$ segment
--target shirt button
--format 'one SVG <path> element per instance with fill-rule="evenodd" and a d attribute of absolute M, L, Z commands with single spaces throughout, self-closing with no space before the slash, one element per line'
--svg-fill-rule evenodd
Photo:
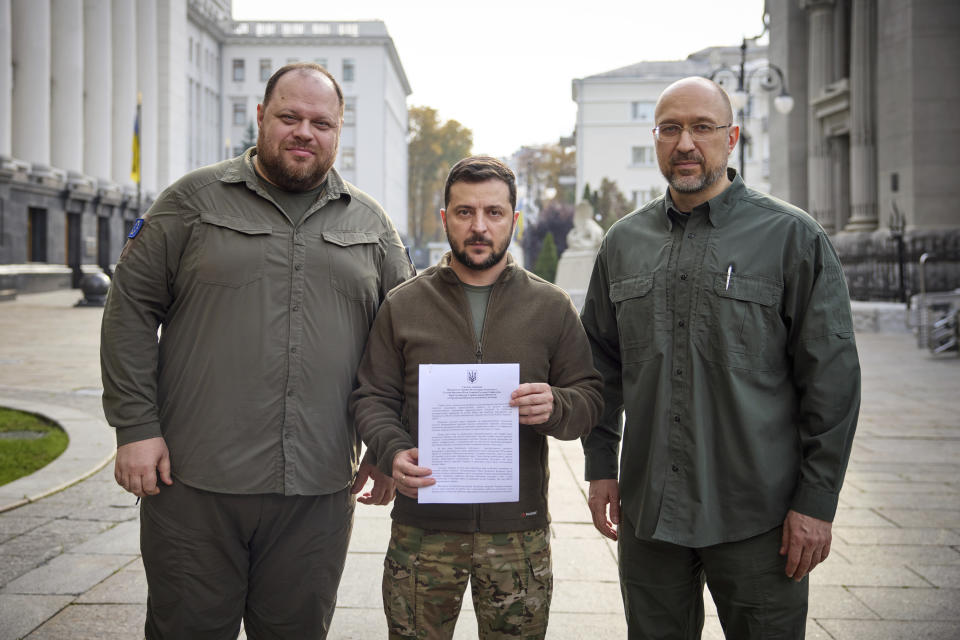
<path fill-rule="evenodd" d="M 296 271 L 302 270 L 303 265 L 301 264 L 296 264 L 294 267 Z"/>
<path fill-rule="evenodd" d="M 680 417 L 679 415 L 675 415 L 674 417 L 674 421 L 675 423 L 679 423 L 680 421 Z"/>
<path fill-rule="evenodd" d="M 294 395 L 294 391 L 292 389 L 287 391 L 287 395 L 288 397 L 292 397 Z"/>
<path fill-rule="evenodd" d="M 678 324 L 681 328 L 685 326 L 685 322 L 684 320 L 680 320 Z"/>
<path fill-rule="evenodd" d="M 686 275 L 685 273 L 680 275 L 680 279 L 684 281 L 687 280 L 687 273 Z"/>
<path fill-rule="evenodd" d="M 300 309 L 299 305 L 293 305 L 292 310 L 295 312 L 299 311 Z"/>
<path fill-rule="evenodd" d="M 695 236 L 695 234 L 693 233 L 689 233 L 688 236 L 689 239 L 693 239 Z"/>
<path fill-rule="evenodd" d="M 676 369 L 676 375 L 678 376 L 682 375 L 682 369 L 678 369 L 680 368 Z"/>
<path fill-rule="evenodd" d="M 671 467 L 672 471 L 674 472 L 678 472 L 679 470 L 679 466 L 675 464 L 674 463 Z"/>
<path fill-rule="evenodd" d="M 292 346 L 294 347 L 291 347 L 291 353 L 297 353 L 297 349 L 298 350 L 296 346 Z"/>

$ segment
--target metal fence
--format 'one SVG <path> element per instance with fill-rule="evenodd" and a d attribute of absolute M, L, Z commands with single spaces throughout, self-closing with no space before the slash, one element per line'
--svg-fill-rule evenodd
<path fill-rule="evenodd" d="M 910 297 L 920 291 L 920 257 L 927 253 L 925 285 L 927 292 L 960 290 L 960 235 L 945 233 L 943 237 L 929 236 L 903 240 L 902 253 L 895 238 L 888 238 L 882 247 L 875 242 L 844 248 L 841 258 L 852 300 L 891 301 L 909 302 Z"/>

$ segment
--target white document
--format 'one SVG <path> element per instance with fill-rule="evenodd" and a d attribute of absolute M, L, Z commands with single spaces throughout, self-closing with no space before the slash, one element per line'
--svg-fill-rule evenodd
<path fill-rule="evenodd" d="M 510 395 L 519 385 L 519 363 L 454 365 L 420 364 L 419 369 L 419 465 L 431 468 L 436 485 L 418 489 L 418 503 L 482 503 L 519 501 L 519 414 L 517 408 L 509 406 Z"/>

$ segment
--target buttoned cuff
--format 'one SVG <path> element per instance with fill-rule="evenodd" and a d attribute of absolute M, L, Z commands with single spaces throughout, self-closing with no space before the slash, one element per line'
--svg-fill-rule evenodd
<path fill-rule="evenodd" d="M 156 437 L 162 437 L 162 433 L 159 422 L 152 422 L 133 426 L 116 428 L 117 447 L 127 444 Z"/>
<path fill-rule="evenodd" d="M 832 522 L 835 516 L 838 504 L 838 494 L 821 490 L 808 485 L 801 484 L 795 493 L 791 505 L 791 509 L 797 512 L 823 521 Z"/>

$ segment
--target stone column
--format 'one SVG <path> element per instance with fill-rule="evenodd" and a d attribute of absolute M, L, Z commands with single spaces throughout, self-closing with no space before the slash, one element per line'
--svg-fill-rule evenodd
<path fill-rule="evenodd" d="M 0 0 L 0 156 L 10 156 L 12 148 L 11 138 L 12 128 L 12 33 L 11 0 Z"/>
<path fill-rule="evenodd" d="M 121 185 L 133 184 L 131 178 L 133 129 L 136 112 L 137 88 L 137 58 L 135 4 L 126 0 L 112 0 L 111 12 L 112 34 L 112 181 Z"/>
<path fill-rule="evenodd" d="M 877 9 L 876 0 L 853 0 L 851 23 L 850 107 L 851 151 L 851 217 L 845 231 L 872 231 L 878 228 L 877 185 L 876 110 L 875 88 L 877 48 Z"/>
<path fill-rule="evenodd" d="M 188 45 L 187 28 L 187 0 L 165 0 L 157 5 L 158 87 L 158 182 L 161 187 L 168 185 L 184 174 L 187 168 L 187 146 L 190 142 L 187 135 L 187 84 L 185 80 L 187 69 L 186 49 Z"/>
<path fill-rule="evenodd" d="M 50 164 L 50 69 L 51 61 L 50 0 L 13 0 L 11 7 L 11 35 L 14 91 L 12 97 L 12 156 L 47 168 Z"/>
<path fill-rule="evenodd" d="M 112 131 L 112 77 L 110 0 L 84 0 L 84 69 L 88 71 L 84 76 L 84 174 L 107 181 L 111 175 Z"/>
<path fill-rule="evenodd" d="M 84 128 L 83 107 L 83 31 L 80 27 L 83 23 L 83 5 L 73 0 L 51 0 L 52 61 L 51 66 L 51 117 L 50 124 L 51 146 L 51 161 L 54 166 L 69 172 L 83 173 L 83 132 Z"/>
<path fill-rule="evenodd" d="M 138 89 L 142 97 L 142 104 L 140 126 L 141 156 L 141 183 L 143 191 L 157 191 L 158 98 L 157 33 L 157 17 L 156 0 L 138 0 L 136 9 L 138 54 L 137 59 L 137 77 Z"/>
<path fill-rule="evenodd" d="M 834 0 L 801 0 L 803 8 L 808 12 L 809 28 L 808 57 L 808 88 L 810 100 L 815 100 L 823 94 L 826 86 L 833 81 L 833 31 L 834 15 L 833 8 Z M 809 108 L 808 140 L 809 212 L 829 232 L 835 231 L 829 190 L 830 178 L 830 162 L 827 142 L 814 109 Z"/>

